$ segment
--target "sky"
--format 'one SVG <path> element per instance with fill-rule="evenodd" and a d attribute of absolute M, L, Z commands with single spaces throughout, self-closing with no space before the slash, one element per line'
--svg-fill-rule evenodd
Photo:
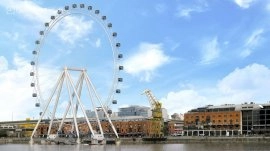
<path fill-rule="evenodd" d="M 114 95 L 118 102 L 115 106 L 106 100 L 110 88 L 112 84 L 111 79 L 114 67 L 111 46 L 102 24 L 92 16 L 82 10 L 64 17 L 53 27 L 45 39 L 39 54 L 38 67 L 40 83 L 40 88 L 44 98 L 48 97 L 51 91 L 64 67 L 76 67 L 86 69 L 92 81 L 104 104 L 109 104 L 113 111 L 117 112 L 118 108 L 133 105 L 151 106 L 148 100 L 142 93 L 146 89 L 150 89 L 154 95 L 168 111 L 170 116 L 174 113 L 183 114 L 191 109 L 208 105 L 241 104 L 245 102 L 266 103 L 270 102 L 270 64 L 269 60 L 270 56 L 269 50 L 270 38 L 270 0 L 264 0 L 169 0 L 90 0 L 0 0 L 0 16 L 1 20 L 0 35 L 0 121 L 21 120 L 28 118 L 35 119 L 39 117 L 40 108 L 35 107 L 36 99 L 32 97 L 33 90 L 30 86 L 32 78 L 28 75 L 34 68 L 29 64 L 34 58 L 32 52 L 36 48 L 35 41 L 40 38 L 39 32 L 45 28 L 44 23 L 50 21 L 50 17 L 57 14 L 57 10 L 73 4 L 84 4 L 88 6 L 93 6 L 93 10 L 100 10 L 100 14 L 107 16 L 107 21 L 112 23 L 112 30 L 118 33 L 116 40 L 122 44 L 118 51 L 123 54 L 123 59 L 118 62 L 125 67 L 118 75 L 123 78 L 123 82 L 118 85 L 122 93 Z M 60 105 L 59 110 L 63 110 L 67 102 L 63 101 Z M 47 103 L 41 101 L 41 106 Z"/>

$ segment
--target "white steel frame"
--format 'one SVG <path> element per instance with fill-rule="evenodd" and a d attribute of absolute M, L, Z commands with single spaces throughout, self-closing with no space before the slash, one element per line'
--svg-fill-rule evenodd
<path fill-rule="evenodd" d="M 69 101 L 60 124 L 57 131 L 61 130 L 66 119 L 67 115 L 67 114 L 71 109 L 72 111 L 72 115 L 75 129 L 77 136 L 77 143 L 80 143 L 80 137 L 77 119 L 78 108 L 80 107 L 81 110 L 89 128 L 91 133 L 91 139 L 96 139 L 95 135 L 103 136 L 102 137 L 104 141 L 104 134 L 96 108 L 96 104 L 98 103 L 102 109 L 112 128 L 114 133 L 118 139 L 119 137 L 113 124 L 108 114 L 106 109 L 102 103 L 102 102 L 98 94 L 85 69 L 83 69 L 69 68 L 65 67 L 58 80 L 48 100 L 44 110 L 41 115 L 32 133 L 30 142 L 33 142 L 33 138 L 41 121 L 46 113 L 47 112 L 49 112 L 49 105 L 54 101 L 54 105 L 50 122 L 47 135 L 48 137 L 51 133 L 51 130 L 53 123 L 55 119 L 55 115 L 59 104 L 59 99 L 61 95 L 62 88 L 63 88 L 65 84 L 68 91 Z M 81 99 L 81 95 L 84 81 L 85 82 L 87 89 L 88 94 L 94 111 L 96 116 L 96 120 L 98 124 L 100 132 L 100 134 L 94 131 L 91 125 L 88 117 L 85 111 L 85 109 L 83 103 Z M 70 74 L 69 71 L 75 71 L 80 72 L 79 78 L 75 86 Z M 55 100 L 53 100 L 54 96 L 56 96 Z"/>

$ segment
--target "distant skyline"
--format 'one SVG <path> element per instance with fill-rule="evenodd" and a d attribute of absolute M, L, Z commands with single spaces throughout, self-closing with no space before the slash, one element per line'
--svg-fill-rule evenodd
<path fill-rule="evenodd" d="M 119 104 L 111 106 L 115 113 L 120 106 L 137 105 L 150 106 L 146 96 L 141 95 L 145 89 L 150 89 L 156 97 L 168 111 L 169 116 L 175 113 L 184 113 L 191 109 L 207 105 L 236 104 L 241 104 L 245 102 L 266 103 L 270 100 L 270 55 L 269 51 L 270 37 L 270 0 L 193 0 L 189 1 L 183 0 L 173 0 L 169 1 L 163 0 L 112 0 L 108 1 L 102 0 L 65 0 L 0 0 L 0 15 L 1 19 L 0 34 L 0 121 L 12 120 L 22 120 L 28 118 L 38 118 L 39 109 L 35 107 L 35 100 L 32 96 L 31 79 L 29 75 L 31 68 L 30 62 L 33 58 L 32 53 L 35 47 L 34 43 L 39 37 L 39 31 L 44 28 L 44 23 L 49 21 L 51 16 L 56 14 L 58 9 L 63 9 L 65 5 L 80 4 L 92 5 L 94 9 L 99 9 L 113 25 L 112 29 L 118 33 L 117 39 L 121 44 L 120 50 L 124 57 L 122 63 L 125 69 L 120 75 L 125 80 L 120 86 L 121 94 L 115 96 Z M 47 79 L 57 78 L 57 70 L 65 65 L 79 67 L 86 67 L 103 99 L 106 99 L 106 89 L 110 84 L 109 77 L 111 73 L 110 69 L 112 60 L 110 46 L 104 32 L 97 22 L 90 17 L 78 14 L 66 17 L 57 25 L 53 28 L 50 34 L 46 39 L 40 58 L 41 72 L 51 76 Z M 56 82 L 48 80 L 48 82 L 41 87 L 46 88 L 51 86 Z"/>

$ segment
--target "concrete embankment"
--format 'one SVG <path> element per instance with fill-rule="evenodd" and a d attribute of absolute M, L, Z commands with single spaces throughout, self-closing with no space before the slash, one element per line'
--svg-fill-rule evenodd
<path fill-rule="evenodd" d="M 151 141 L 142 141 L 142 139 L 141 138 L 131 139 L 132 138 L 121 139 L 121 144 L 141 144 L 154 143 L 173 144 L 178 144 L 197 143 L 253 143 L 251 142 L 258 143 L 269 143 L 270 141 L 270 137 L 168 137 L 166 141 L 159 141 L 161 142 L 155 141 L 157 142 Z"/>
<path fill-rule="evenodd" d="M 253 142 L 258 143 L 269 143 L 270 139 L 270 137 L 175 137 L 171 137 L 167 139 L 167 143 L 202 143 L 237 143 L 249 143 Z"/>
<path fill-rule="evenodd" d="M 151 144 L 155 143 L 168 144 L 178 144 L 197 143 L 269 143 L 270 141 L 270 137 L 168 137 L 166 141 L 155 141 L 157 142 L 151 141 L 143 141 L 142 138 L 121 138 L 121 144 Z M 29 143 L 30 139 L 28 138 L 0 138 L 0 144 L 25 144 Z M 39 140 L 35 140 L 35 143 L 42 142 Z"/>
<path fill-rule="evenodd" d="M 30 139 L 31 138 L 0 138 L 0 144 L 10 144 L 8 143 L 15 144 L 22 144 L 29 143 Z"/>

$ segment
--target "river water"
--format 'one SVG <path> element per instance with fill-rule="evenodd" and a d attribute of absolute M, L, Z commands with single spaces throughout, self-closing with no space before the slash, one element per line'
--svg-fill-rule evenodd
<path fill-rule="evenodd" d="M 0 151 L 270 151 L 270 142 L 268 143 L 213 143 L 191 144 L 151 144 L 129 145 L 118 145 L 120 146 L 114 145 L 39 145 L 17 144 L 8 144 L 0 145 Z"/>

